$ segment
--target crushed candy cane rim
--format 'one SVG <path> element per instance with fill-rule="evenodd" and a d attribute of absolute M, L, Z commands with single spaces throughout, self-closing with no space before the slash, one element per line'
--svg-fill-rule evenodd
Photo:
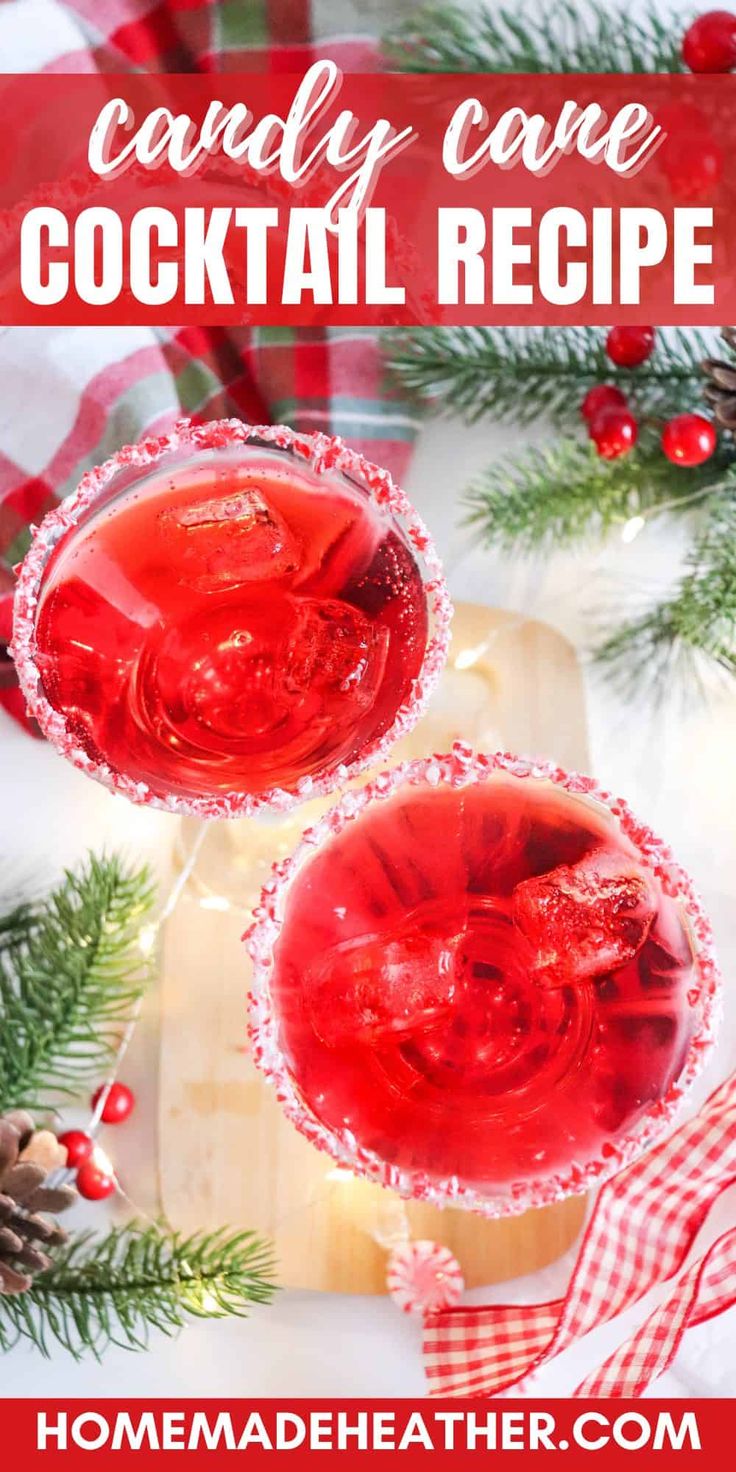
<path fill-rule="evenodd" d="M 434 1205 L 459 1207 L 489 1218 L 511 1216 L 593 1190 L 646 1151 L 664 1133 L 682 1107 L 714 1044 L 721 1012 L 721 980 L 710 923 L 688 874 L 678 865 L 666 843 L 634 815 L 626 803 L 598 785 L 594 779 L 545 763 L 505 753 L 476 754 L 468 744 L 457 741 L 449 754 L 404 762 L 381 774 L 360 790 L 349 792 L 313 826 L 305 831 L 291 856 L 276 863 L 255 910 L 253 922 L 243 939 L 254 966 L 248 1007 L 253 1060 L 275 1089 L 282 1108 L 301 1133 L 340 1165 L 407 1198 L 427 1201 Z M 464 1184 L 455 1176 L 440 1179 L 391 1163 L 359 1144 L 352 1132 L 327 1126 L 316 1116 L 288 1068 L 279 1040 L 279 1019 L 272 1000 L 271 984 L 275 946 L 286 918 L 290 886 L 305 863 L 326 840 L 342 831 L 373 802 L 386 800 L 403 786 L 462 787 L 489 779 L 495 772 L 533 781 L 550 781 L 575 797 L 592 800 L 607 809 L 637 851 L 642 865 L 654 874 L 666 895 L 678 901 L 690 927 L 699 995 L 699 1019 L 680 1074 L 661 1101 L 654 1103 L 630 1134 L 606 1146 L 607 1153 L 551 1176 L 515 1183 L 495 1196 Z"/>
<path fill-rule="evenodd" d="M 76 490 L 32 529 L 33 542 L 20 568 L 15 592 L 12 655 L 23 694 L 44 735 L 68 761 L 101 784 L 136 803 L 202 819 L 248 817 L 266 809 L 285 811 L 308 799 L 333 792 L 366 767 L 385 757 L 395 742 L 412 729 L 424 711 L 445 664 L 449 645 L 452 606 L 441 566 L 432 538 L 409 500 L 387 471 L 373 464 L 338 437 L 320 433 L 299 433 L 284 425 L 255 426 L 233 418 L 196 424 L 181 418 L 168 433 L 129 444 L 83 476 Z M 427 600 L 429 632 L 422 665 L 407 699 L 399 708 L 389 729 L 364 747 L 353 760 L 336 764 L 317 776 L 302 778 L 293 789 L 272 788 L 257 795 L 236 791 L 213 796 L 192 797 L 162 793 L 91 756 L 80 745 L 63 714 L 47 700 L 35 658 L 35 617 L 47 563 L 60 540 L 95 503 L 118 473 L 129 469 L 147 472 L 166 456 L 223 450 L 253 444 L 256 448 L 286 450 L 317 475 L 343 475 L 362 486 L 374 504 L 393 517 L 416 558 Z"/>

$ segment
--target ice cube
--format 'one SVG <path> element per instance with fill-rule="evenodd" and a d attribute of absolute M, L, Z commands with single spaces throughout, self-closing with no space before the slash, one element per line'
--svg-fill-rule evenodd
<path fill-rule="evenodd" d="M 256 490 L 244 490 L 229 496 L 212 498 L 204 501 L 186 505 L 164 514 L 173 517 L 177 525 L 187 528 L 210 526 L 214 524 L 230 521 L 237 521 L 248 524 L 269 511 L 266 501 Z"/>
<path fill-rule="evenodd" d="M 339 600 L 301 597 L 294 600 L 294 615 L 285 660 L 284 680 L 287 688 L 299 693 L 314 689 L 350 695 L 359 708 L 369 709 L 373 703 L 384 673 L 388 647 L 388 632 L 375 625 L 360 611 Z"/>
<path fill-rule="evenodd" d="M 533 969 L 538 981 L 553 986 L 599 977 L 632 961 L 645 942 L 656 913 L 657 902 L 652 880 L 644 871 L 622 857 L 599 849 L 574 866 L 561 866 L 543 876 L 524 880 L 515 889 L 511 903 L 513 920 L 534 949 Z"/>
<path fill-rule="evenodd" d="M 163 511 L 160 520 L 180 581 L 202 592 L 222 591 L 256 579 L 277 579 L 285 576 L 299 565 L 299 549 L 297 540 L 282 518 L 256 488 L 246 488 L 234 493 L 190 503 Z"/>
<path fill-rule="evenodd" d="M 450 1013 L 455 990 L 454 959 L 455 939 L 429 935 L 409 925 L 399 931 L 361 936 L 336 944 L 314 962 L 304 975 L 305 1001 L 315 1034 L 329 1047 L 348 1045 L 353 1041 L 380 1045 L 381 1040 L 413 1034 L 436 1025 Z"/>

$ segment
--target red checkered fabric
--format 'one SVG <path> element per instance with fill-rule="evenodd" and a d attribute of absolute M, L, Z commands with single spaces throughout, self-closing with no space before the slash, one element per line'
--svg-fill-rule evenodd
<path fill-rule="evenodd" d="M 376 70 L 377 48 L 372 26 L 381 23 L 376 5 L 372 5 L 367 26 L 360 0 L 341 0 L 339 5 L 320 4 L 320 0 L 68 0 L 67 8 L 74 13 L 80 30 L 79 43 L 47 63 L 47 69 L 66 71 L 110 70 L 198 71 L 209 72 L 298 71 L 309 65 L 314 55 L 332 57 L 345 71 Z M 395 17 L 402 3 L 386 1 L 383 18 Z M 339 16 L 340 34 L 332 33 L 330 19 Z"/>
<path fill-rule="evenodd" d="M 713 1203 L 736 1179 L 736 1079 L 734 1075 L 711 1096 L 701 1111 L 664 1142 L 603 1186 L 597 1198 L 564 1300 L 526 1306 L 498 1305 L 452 1309 L 426 1319 L 423 1357 L 431 1394 L 438 1396 L 493 1395 L 518 1382 L 579 1338 L 638 1302 L 652 1288 L 673 1278 L 680 1271 Z M 685 1329 L 736 1303 L 736 1231 L 729 1231 L 680 1278 L 670 1298 L 653 1313 L 636 1335 L 578 1388 L 578 1395 L 617 1396 L 638 1395 L 671 1363 Z"/>
<path fill-rule="evenodd" d="M 672 1364 L 686 1329 L 719 1314 L 736 1303 L 736 1227 L 720 1236 L 703 1256 L 697 1260 L 679 1280 L 672 1295 L 653 1312 L 637 1332 L 578 1386 L 575 1395 L 583 1397 L 633 1397 L 641 1395 L 648 1386 Z"/>
<path fill-rule="evenodd" d="M 184 413 L 196 419 L 233 415 L 259 422 L 285 422 L 298 429 L 340 434 L 371 459 L 388 467 L 400 481 L 406 469 L 417 421 L 386 380 L 378 334 L 371 329 L 318 327 L 308 328 L 146 330 L 141 328 L 0 329 L 0 383 L 4 413 L 0 419 L 0 704 L 20 720 L 25 717 L 11 666 L 3 651 L 9 635 L 14 565 L 25 555 L 30 526 L 73 489 L 82 473 L 126 441 L 165 429 Z M 284 71 L 304 69 L 316 55 L 332 55 L 346 69 L 376 68 L 378 51 L 374 35 L 331 37 L 326 0 L 100 0 L 32 0 L 34 30 L 30 37 L 23 19 L 24 0 L 0 13 L 0 50 L 5 68 L 63 71 L 118 70 Z M 341 0 L 339 14 L 346 27 L 364 30 L 358 0 Z M 380 26 L 380 4 L 371 8 L 372 24 Z M 43 6 L 49 24 L 39 24 L 39 5 Z"/>

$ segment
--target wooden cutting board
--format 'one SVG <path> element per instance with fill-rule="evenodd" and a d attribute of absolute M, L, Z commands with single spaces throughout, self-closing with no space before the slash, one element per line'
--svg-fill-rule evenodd
<path fill-rule="evenodd" d="M 161 985 L 160 1130 L 160 1184 L 163 1207 L 174 1225 L 185 1230 L 228 1225 L 256 1228 L 274 1238 L 283 1286 L 357 1293 L 385 1292 L 385 1255 L 370 1234 L 390 1222 L 397 1205 L 390 1193 L 339 1170 L 302 1138 L 285 1117 L 248 1056 L 245 1007 L 249 963 L 240 940 L 252 904 L 275 856 L 289 851 L 318 808 L 311 803 L 297 813 L 260 822 L 219 823 L 209 830 L 193 877 L 166 931 Z M 446 749 L 456 737 L 469 738 L 478 749 L 502 748 L 559 761 L 565 767 L 589 769 L 582 678 L 573 648 L 548 625 L 473 605 L 458 606 L 450 660 L 429 712 L 408 739 L 396 747 L 396 758 Z M 412 1234 L 445 1242 L 459 1258 L 468 1286 L 489 1284 L 530 1272 L 558 1258 L 573 1242 L 584 1218 L 584 1200 L 577 1198 L 520 1216 L 490 1223 L 465 1212 L 411 1203 L 408 1208 Z M 191 842 L 197 825 L 182 824 L 181 854 Z"/>

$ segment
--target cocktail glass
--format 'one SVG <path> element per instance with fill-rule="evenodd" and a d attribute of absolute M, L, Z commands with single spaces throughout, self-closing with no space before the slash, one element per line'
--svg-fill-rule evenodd
<path fill-rule="evenodd" d="M 233 818 L 287 807 L 332 790 L 379 757 L 419 718 L 446 655 L 450 609 L 439 563 L 425 528 L 390 476 L 334 438 L 227 420 L 195 426 L 184 420 L 169 434 L 130 445 L 84 477 L 75 493 L 44 519 L 19 572 L 12 649 L 27 704 L 50 741 L 76 766 L 130 800 L 201 818 Z"/>
<path fill-rule="evenodd" d="M 251 1015 L 254 1056 L 297 1128 L 341 1165 L 409 1197 L 468 1208 L 489 1217 L 512 1214 L 586 1191 L 631 1161 L 664 1131 L 712 1044 L 719 983 L 709 926 L 688 879 L 659 838 L 591 779 L 503 754 L 480 756 L 458 743 L 450 755 L 405 763 L 342 799 L 273 871 L 246 939 L 254 968 Z"/>

